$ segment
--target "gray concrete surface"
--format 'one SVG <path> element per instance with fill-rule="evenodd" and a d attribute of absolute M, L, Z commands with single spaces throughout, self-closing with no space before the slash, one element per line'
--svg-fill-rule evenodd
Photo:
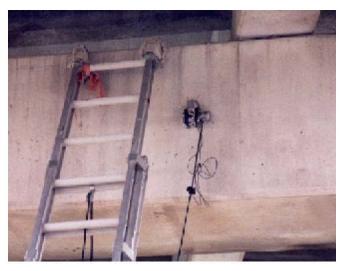
<path fill-rule="evenodd" d="M 196 218 L 187 239 L 187 249 L 199 253 L 248 250 L 256 247 L 277 248 L 307 243 L 320 243 L 335 242 L 334 198 L 326 196 L 335 194 L 335 36 L 289 38 L 170 48 L 162 68 L 156 72 L 143 153 L 149 156 L 150 171 L 145 203 L 147 210 L 143 222 L 144 235 L 140 245 L 140 253 L 145 255 L 174 254 L 179 240 L 184 209 L 180 201 L 186 197 L 185 189 L 191 179 L 186 168 L 188 158 L 193 154 L 198 132 L 182 128 L 181 115 L 187 99 L 195 98 L 212 113 L 212 122 L 205 127 L 203 157 L 214 156 L 219 160 L 219 169 L 214 179 L 201 181 L 202 192 L 211 203 L 211 207 L 197 206 Z M 68 80 L 68 55 L 56 56 L 17 58 L 9 59 L 9 168 L 10 258 L 19 258 L 28 239 L 41 192 L 45 168 L 51 150 Z M 106 144 L 101 146 L 73 147 L 67 151 L 61 177 L 71 177 L 124 172 L 129 144 Z M 71 135 L 95 135 L 131 131 L 135 109 L 132 105 L 123 105 L 118 107 L 106 107 L 95 110 L 77 110 Z M 109 95 L 136 94 L 139 89 L 141 70 L 132 71 L 108 72 L 102 75 Z M 262 223 L 262 211 L 247 213 L 242 209 L 233 218 L 228 214 L 241 202 L 247 204 L 250 199 L 259 200 L 253 206 L 262 206 L 262 198 L 272 198 L 278 203 L 268 210 L 268 222 L 272 224 L 272 213 L 297 205 L 290 219 L 280 213 L 274 226 L 279 228 L 269 231 Z M 56 202 L 57 220 L 83 216 L 85 194 L 60 195 Z M 259 217 L 258 222 L 244 231 L 245 237 L 251 234 L 256 224 L 266 228 L 257 234 L 255 244 L 242 238 L 234 230 L 228 231 L 221 223 L 209 218 L 212 214 L 223 218 L 224 223 L 246 223 Z M 100 216 L 114 215 L 120 199 L 120 191 L 110 192 L 101 191 L 96 194 L 97 205 L 101 208 Z M 131 51 L 92 54 L 93 63 L 137 58 L 137 52 Z M 61 257 L 72 251 L 54 247 L 52 256 Z M 318 195 L 321 204 L 301 204 Z M 16 225 L 27 225 L 21 239 Z M 202 223 L 207 225 L 207 231 L 196 230 Z M 157 245 L 164 235 L 169 244 Z M 288 196 L 306 196 L 301 202 Z M 157 231 L 151 228 L 158 217 Z M 84 89 L 80 98 L 86 98 L 87 93 Z M 102 253 L 109 247 L 103 244 Z M 279 203 L 278 197 L 287 198 Z M 229 205 L 221 209 L 224 202 Z"/>

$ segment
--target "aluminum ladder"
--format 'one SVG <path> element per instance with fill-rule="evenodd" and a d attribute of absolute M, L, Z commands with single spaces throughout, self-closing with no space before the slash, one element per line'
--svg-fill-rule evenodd
<path fill-rule="evenodd" d="M 116 237 L 113 243 L 112 256 L 113 261 L 136 261 L 138 239 L 146 182 L 147 182 L 148 164 L 146 156 L 141 156 L 146 123 L 147 119 L 154 73 L 159 61 L 155 53 L 148 51 L 143 54 L 143 59 L 132 61 L 127 61 L 112 63 L 106 63 L 90 65 L 91 72 L 98 71 L 137 68 L 143 67 L 143 77 L 139 96 L 106 97 L 82 101 L 77 100 L 80 84 L 78 78 L 83 62 L 75 63 L 72 68 L 71 76 L 59 124 L 51 157 L 47 166 L 43 189 L 30 245 L 24 257 L 25 261 L 41 261 L 42 257 L 45 239 L 51 234 L 63 234 L 86 230 L 113 230 L 117 231 Z M 96 186 L 106 184 L 123 184 L 124 186 L 119 217 L 114 219 L 97 219 L 91 220 L 69 221 L 50 223 L 49 219 L 52 208 L 54 196 L 57 189 L 64 188 Z M 65 149 L 70 145 L 96 143 L 124 140 L 133 140 L 128 158 L 128 169 L 124 182 L 124 176 L 113 175 L 109 176 L 85 177 L 66 179 L 60 179 L 60 173 L 63 161 Z M 138 103 L 133 135 L 121 135 L 75 138 L 69 138 L 69 133 L 75 108 L 81 108 L 105 105 L 115 105 L 125 103 Z"/>

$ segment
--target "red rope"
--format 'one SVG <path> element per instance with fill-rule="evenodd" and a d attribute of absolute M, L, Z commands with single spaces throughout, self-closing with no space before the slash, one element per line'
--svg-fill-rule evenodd
<path fill-rule="evenodd" d="M 104 85 L 103 85 L 100 74 L 95 72 L 91 72 L 90 69 L 90 65 L 88 64 L 84 64 L 82 67 L 81 72 L 79 78 L 80 81 L 84 80 L 84 81 L 88 80 L 88 89 L 91 91 L 96 91 L 97 96 L 98 98 L 107 96 L 105 94 L 105 92 Z"/>

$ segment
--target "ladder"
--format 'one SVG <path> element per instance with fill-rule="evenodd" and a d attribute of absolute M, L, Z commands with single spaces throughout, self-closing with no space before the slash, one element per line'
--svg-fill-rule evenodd
<path fill-rule="evenodd" d="M 144 67 L 143 77 L 139 96 L 106 97 L 82 101 L 77 100 L 80 84 L 78 76 L 84 62 L 80 61 L 72 66 L 71 76 L 51 156 L 46 170 L 45 179 L 31 242 L 24 258 L 27 261 L 41 261 L 45 239 L 51 235 L 58 235 L 69 234 L 85 230 L 93 231 L 104 230 L 115 230 L 117 234 L 113 243 L 112 256 L 112 261 L 135 261 L 136 257 L 141 217 L 148 170 L 148 164 L 147 157 L 141 155 L 151 93 L 154 72 L 159 62 L 159 57 L 152 51 L 143 52 L 143 59 L 139 60 L 112 63 L 90 64 L 90 71 L 99 71 L 138 68 Z M 120 184 L 124 186 L 119 217 L 114 219 L 109 218 L 88 220 L 56 222 L 49 222 L 54 196 L 57 189 L 65 188 L 96 186 L 107 184 Z M 60 179 L 60 174 L 66 146 L 126 140 L 132 139 L 131 149 L 128 158 L 128 169 L 124 182 L 124 176 L 117 175 Z M 105 105 L 116 105 L 125 103 L 138 103 L 133 135 L 118 135 L 77 138 L 68 138 L 75 109 Z"/>

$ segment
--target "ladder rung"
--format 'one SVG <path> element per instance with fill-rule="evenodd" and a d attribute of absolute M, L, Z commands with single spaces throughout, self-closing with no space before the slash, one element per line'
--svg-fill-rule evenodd
<path fill-rule="evenodd" d="M 76 108 L 80 108 L 93 107 L 107 105 L 123 104 L 132 103 L 137 103 L 138 101 L 138 96 L 136 95 L 130 95 L 128 96 L 110 97 L 98 98 L 84 101 L 80 100 L 74 102 L 73 107 Z"/>
<path fill-rule="evenodd" d="M 84 137 L 68 138 L 64 140 L 64 144 L 67 145 L 76 145 L 89 144 L 100 143 L 116 141 L 130 140 L 132 139 L 132 135 L 128 134 L 119 134 L 115 135 L 100 136 L 92 137 Z"/>
<path fill-rule="evenodd" d="M 72 178 L 64 179 L 59 179 L 55 180 L 54 188 L 64 188 L 68 187 L 85 186 L 95 185 L 116 184 L 123 184 L 125 183 L 124 179 L 126 175 L 110 175 L 106 176 L 85 177 Z"/>
<path fill-rule="evenodd" d="M 85 195 L 92 190 L 90 190 L 92 185 L 88 186 L 78 186 L 64 187 L 60 187 L 55 190 L 55 195 L 65 195 L 69 194 L 74 195 Z M 111 184 L 102 184 L 94 185 L 95 192 L 102 193 L 109 192 L 114 193 L 118 193 L 122 192 L 125 184 L 123 183 L 113 183 Z"/>
<path fill-rule="evenodd" d="M 145 63 L 145 60 L 143 59 L 139 60 L 127 61 L 115 62 L 107 63 L 91 64 L 90 66 L 90 70 L 92 71 L 96 71 L 113 70 L 122 69 L 135 68 L 144 67 Z"/>
<path fill-rule="evenodd" d="M 64 222 L 46 223 L 44 226 L 44 233 L 48 233 L 65 232 L 81 230 L 85 229 L 90 230 L 95 229 L 99 229 L 101 230 L 109 228 L 116 228 L 118 225 L 118 219 L 92 219 L 94 220 L 90 220 L 68 221 Z"/>

